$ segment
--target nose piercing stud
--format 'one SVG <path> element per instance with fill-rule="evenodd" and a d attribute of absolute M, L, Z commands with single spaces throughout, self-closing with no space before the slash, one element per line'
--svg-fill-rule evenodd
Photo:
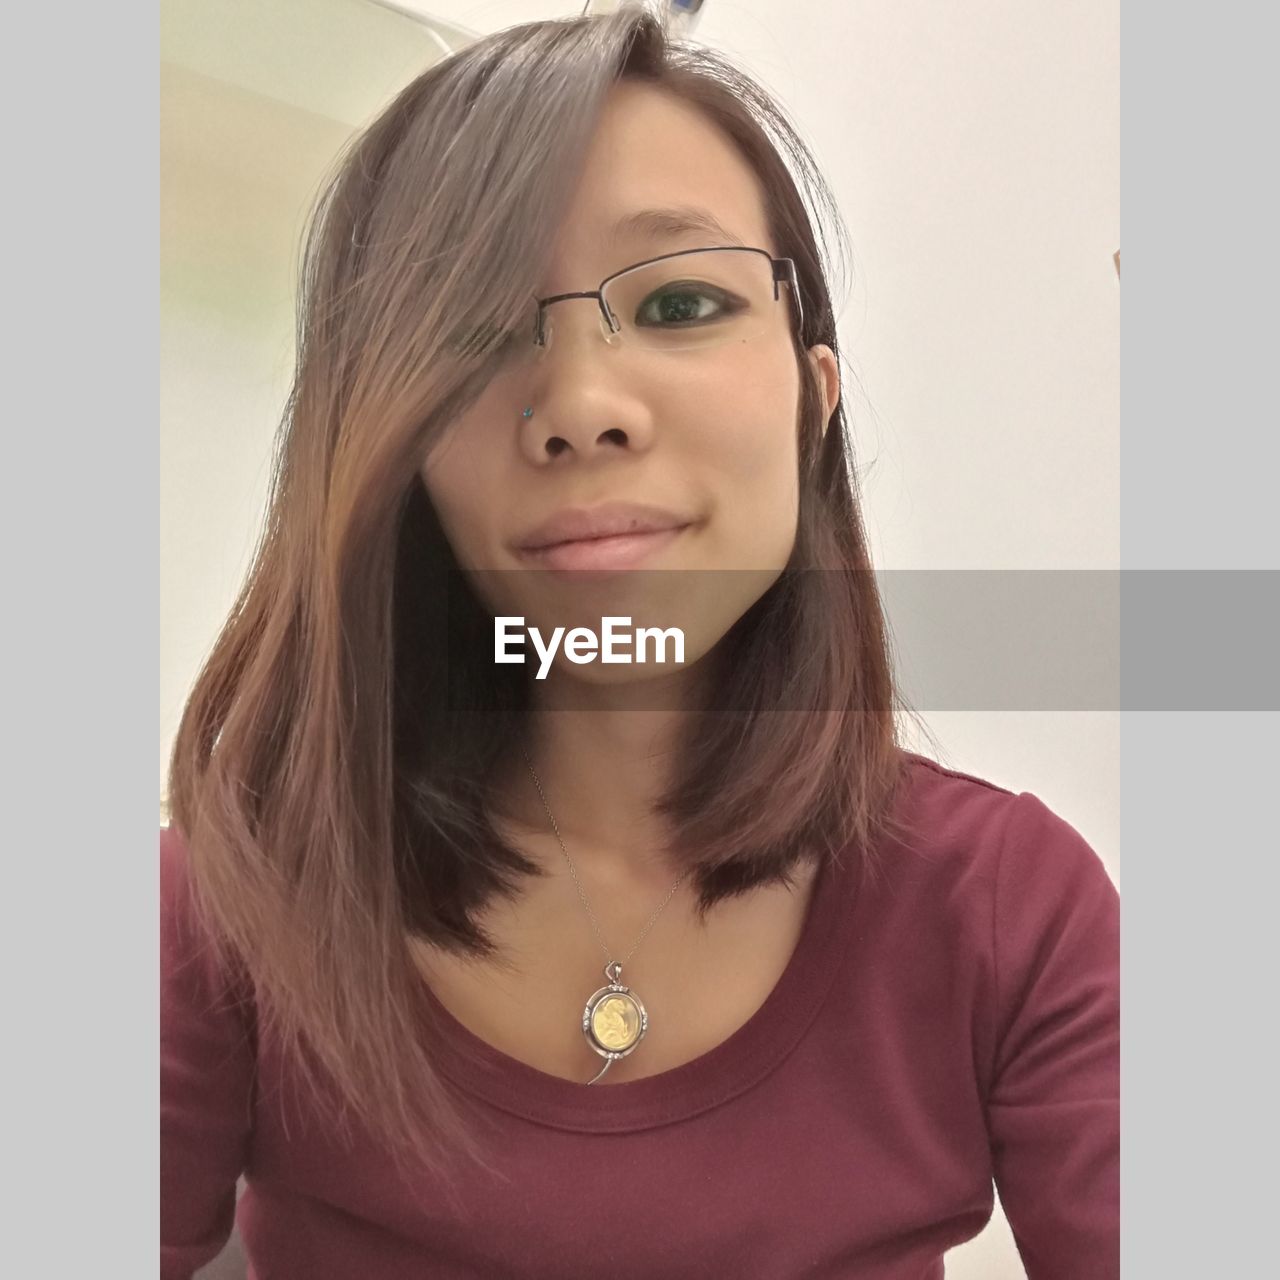
<path fill-rule="evenodd" d="M 525 419 L 531 418 L 533 414 L 533 410 L 532 407 L 528 407 L 523 410 L 522 415 Z"/>

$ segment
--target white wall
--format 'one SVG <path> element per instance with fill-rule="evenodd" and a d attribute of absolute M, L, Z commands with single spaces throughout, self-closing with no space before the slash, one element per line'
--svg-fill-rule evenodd
<path fill-rule="evenodd" d="M 839 326 L 853 378 L 845 386 L 862 463 L 868 522 L 878 566 L 887 569 L 1119 569 L 1119 288 L 1111 255 L 1119 245 L 1119 14 L 1117 0 L 1030 6 L 1008 0 L 782 3 L 710 0 L 695 37 L 739 59 L 787 104 L 833 186 L 853 239 L 852 281 Z M 363 0 L 185 0 L 162 9 L 162 774 L 182 701 L 241 581 L 262 515 L 273 436 L 292 370 L 292 268 L 304 210 L 324 166 L 353 128 L 436 55 L 436 46 L 409 18 Z M 1119 714 L 1112 712 L 925 712 L 952 765 L 1039 796 L 1080 829 L 1119 878 Z M 575 11 L 578 4 L 404 1 L 475 32 Z M 1000 1214 L 983 1235 L 947 1256 L 948 1277 L 1003 1280 L 1023 1274 Z"/>

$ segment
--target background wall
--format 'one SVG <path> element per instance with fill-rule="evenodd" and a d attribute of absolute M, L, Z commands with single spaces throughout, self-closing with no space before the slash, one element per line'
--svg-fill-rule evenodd
<path fill-rule="evenodd" d="M 854 247 L 839 321 L 846 383 L 876 564 L 881 569 L 1119 569 L 1119 287 L 1111 255 L 1119 245 L 1119 13 L 1117 0 L 1078 0 L 1070 6 L 1025 6 L 1009 0 L 782 3 L 710 0 L 694 35 L 751 69 L 788 107 L 836 192 Z M 293 279 L 304 216 L 324 169 L 345 140 L 406 82 L 440 56 L 441 42 L 400 9 L 427 12 L 447 46 L 515 22 L 577 12 L 577 3 L 329 0 L 168 0 L 162 6 L 161 779 L 183 701 L 245 573 L 264 511 L 273 439 L 292 373 Z M 1039 796 L 1083 833 L 1119 880 L 1119 712 L 935 711 L 923 710 L 949 764 Z M 946 1259 L 949 1278 L 1007 1280 L 1024 1274 L 999 1211 L 988 1230 Z"/>
<path fill-rule="evenodd" d="M 161 793 L 171 744 L 186 696 L 247 572 L 265 510 L 273 443 L 293 372 L 295 275 L 306 215 L 326 170 L 345 141 L 407 82 L 441 55 L 441 42 L 417 21 L 363 0 L 166 0 L 161 9 L 161 672 L 160 745 Z"/>

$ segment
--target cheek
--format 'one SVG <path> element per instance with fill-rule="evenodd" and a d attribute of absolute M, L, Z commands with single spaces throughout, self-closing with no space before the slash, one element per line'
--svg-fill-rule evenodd
<path fill-rule="evenodd" d="M 714 480 L 720 550 L 753 567 L 785 563 L 793 546 L 799 503 L 797 409 L 799 393 L 798 377 L 793 364 L 772 361 L 748 378 L 720 382 L 720 395 L 707 401 L 716 408 L 701 422 L 697 438 Z M 734 386 L 732 395 L 724 395 L 725 386 Z"/>
<path fill-rule="evenodd" d="M 470 567 L 480 563 L 484 542 L 481 515 L 483 511 L 482 497 L 485 490 L 484 476 L 477 463 L 468 458 L 469 451 L 461 441 L 453 441 L 449 447 L 432 456 L 419 474 L 447 539 L 460 565 Z"/>
<path fill-rule="evenodd" d="M 796 447 L 792 433 L 776 431 L 776 426 L 770 438 L 753 451 L 742 456 L 743 466 L 737 471 L 731 494 L 732 506 L 727 512 L 726 532 L 742 550 L 742 559 L 747 566 L 783 566 L 789 558 L 794 545 L 799 505 Z"/>

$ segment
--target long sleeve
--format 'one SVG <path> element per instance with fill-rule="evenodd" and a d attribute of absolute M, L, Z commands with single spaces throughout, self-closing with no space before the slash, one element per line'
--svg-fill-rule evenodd
<path fill-rule="evenodd" d="M 236 1182 L 246 1160 L 251 1123 L 254 1061 L 252 1021 L 243 998 L 215 968 L 192 911 L 185 845 L 176 828 L 163 828 L 160 835 L 161 963 L 161 1280 L 185 1280 L 220 1251 L 230 1233 L 234 1217 Z"/>
<path fill-rule="evenodd" d="M 1076 830 L 1030 793 L 1016 799 L 1001 854 L 994 892 L 993 962 L 997 996 L 996 1053 L 986 1113 L 997 1189 L 1030 1280 L 1108 1280 L 1119 1275 L 1119 898 L 1101 860 Z"/>

